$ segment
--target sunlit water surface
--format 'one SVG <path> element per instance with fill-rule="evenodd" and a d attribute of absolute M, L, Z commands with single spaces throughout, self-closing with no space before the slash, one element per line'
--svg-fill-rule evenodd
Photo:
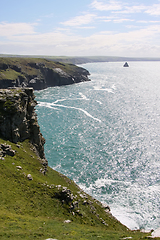
<path fill-rule="evenodd" d="M 42 132 L 46 140 L 45 149 L 45 153 L 51 167 L 73 179 L 80 187 L 100 201 L 105 202 L 109 205 L 114 216 L 124 224 L 132 229 L 154 229 L 160 227 L 160 62 L 129 62 L 130 68 L 124 68 L 121 62 L 114 63 L 90 63 L 81 65 L 91 73 L 90 77 L 91 81 L 67 86 L 49 88 L 41 91 L 35 92 L 38 103 L 37 110 L 39 124 Z"/>

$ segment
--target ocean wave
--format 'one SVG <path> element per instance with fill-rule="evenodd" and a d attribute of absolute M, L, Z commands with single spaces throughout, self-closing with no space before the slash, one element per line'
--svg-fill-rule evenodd
<path fill-rule="evenodd" d="M 94 86 L 94 90 L 99 91 L 108 91 L 106 92 L 114 94 L 113 88 L 105 88 L 98 86 Z"/>
<path fill-rule="evenodd" d="M 153 229 L 159 227 L 159 217 L 160 207 L 159 203 L 160 189 L 159 171 L 160 167 L 159 158 L 160 132 L 159 128 L 160 122 L 160 94 L 159 96 L 160 86 L 158 80 L 159 78 L 158 63 L 141 62 L 141 64 L 135 62 L 135 67 L 130 68 L 126 73 L 122 67 L 118 67 L 117 63 L 108 63 L 90 64 L 86 65 L 91 74 L 92 81 L 85 83 L 69 86 L 52 88 L 35 93 L 38 97 L 39 103 L 37 110 L 40 125 L 46 138 L 45 153 L 50 165 L 58 170 L 72 179 L 85 191 L 100 201 L 107 203 L 110 207 L 113 215 L 123 223 L 132 229 L 138 228 Z"/>
<path fill-rule="evenodd" d="M 93 116 L 85 110 L 84 109 L 71 106 L 68 106 L 59 104 L 55 104 L 55 102 L 51 103 L 45 102 L 38 102 L 38 103 L 40 107 L 42 106 L 55 109 L 55 107 L 66 108 L 70 109 L 74 109 L 82 112 L 87 116 L 91 118 L 96 121 L 101 122 L 99 123 L 103 122 L 99 119 Z"/>

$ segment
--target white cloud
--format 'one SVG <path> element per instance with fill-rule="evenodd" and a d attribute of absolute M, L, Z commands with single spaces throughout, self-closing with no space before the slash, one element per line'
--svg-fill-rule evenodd
<path fill-rule="evenodd" d="M 94 18 L 97 16 L 94 14 L 83 14 L 85 15 L 76 16 L 76 17 L 69 20 L 61 23 L 62 24 L 66 26 L 71 26 L 71 27 L 75 26 L 73 27 L 77 26 L 86 25 L 94 21 Z"/>
<path fill-rule="evenodd" d="M 154 24 L 160 23 L 160 21 L 156 21 L 152 20 L 154 21 L 150 20 L 140 20 L 135 22 L 140 23 L 148 24 L 153 23 L 151 24 L 156 23 Z"/>
<path fill-rule="evenodd" d="M 154 4 L 154 5 L 149 7 L 145 12 L 149 14 L 149 15 L 153 15 L 158 16 L 160 15 L 160 4 Z"/>
<path fill-rule="evenodd" d="M 76 28 L 80 29 L 95 29 L 95 27 L 93 26 L 81 26 Z"/>
<path fill-rule="evenodd" d="M 114 22 L 119 23 L 126 22 L 130 22 L 131 20 L 131 22 L 135 20 L 131 19 L 125 19 L 127 18 L 123 19 L 124 18 L 120 19 L 115 19 Z"/>
<path fill-rule="evenodd" d="M 148 7 L 144 5 L 139 5 L 127 6 L 128 5 L 124 6 L 123 10 L 121 11 L 117 11 L 120 13 L 127 14 L 136 13 L 140 13 L 146 10 Z"/>
<path fill-rule="evenodd" d="M 98 32 L 89 36 L 85 37 L 78 35 L 73 34 L 71 30 L 67 30 L 59 28 L 55 31 L 50 32 L 42 34 L 34 31 L 34 24 L 30 24 L 24 25 L 23 23 L 16 25 L 5 23 L 0 23 L 0 35 L 4 37 L 0 39 L 2 39 L 6 36 L 7 41 L 0 41 L 0 53 L 27 54 L 54 55 L 101 55 L 138 56 L 146 56 L 158 57 L 159 52 L 160 48 L 159 40 L 160 36 L 160 25 L 153 25 L 142 28 L 138 30 L 129 29 L 128 32 L 123 32 L 119 33 L 115 28 L 114 31 L 108 31 Z M 124 21 L 128 21 L 128 19 L 126 18 L 118 20 Z M 22 26 L 25 27 L 22 32 L 19 30 L 22 30 Z M 7 30 L 3 28 L 5 24 Z M 10 26 L 14 26 L 11 30 Z M 102 17 L 103 21 L 105 19 Z M 7 31 L 10 30 L 10 33 Z"/>
<path fill-rule="evenodd" d="M 155 38 L 159 39 L 157 35 L 160 35 L 160 26 L 152 26 L 150 27 L 138 30 L 130 31 L 126 33 L 114 33 L 104 32 L 95 34 L 87 38 L 83 39 L 83 41 L 79 44 L 78 49 L 82 51 L 87 55 L 106 55 L 133 56 L 138 57 L 148 56 L 157 57 L 159 56 L 157 51 L 160 50 L 160 46 L 158 42 L 156 43 L 158 44 L 153 44 L 152 40 Z"/>
<path fill-rule="evenodd" d="M 108 4 L 104 4 L 103 2 L 100 2 L 96 0 L 94 0 L 91 5 L 91 7 L 97 9 L 95 10 L 104 11 L 109 11 L 116 10 L 120 10 L 122 9 L 122 5 L 116 1 L 110 0 Z"/>
<path fill-rule="evenodd" d="M 135 20 L 127 18 L 121 18 L 112 16 L 114 17 L 109 16 L 111 17 L 105 17 L 107 18 L 102 20 L 105 22 L 109 22 L 112 21 L 116 23 L 130 22 L 136 21 Z"/>
<path fill-rule="evenodd" d="M 151 15 L 159 16 L 160 14 L 160 4 L 146 5 L 142 4 L 136 5 L 132 5 L 132 2 L 127 3 L 127 0 L 126 2 L 110 0 L 108 3 L 104 3 L 103 1 L 94 0 L 91 5 L 91 7 L 97 10 L 102 11 L 110 11 L 123 14 L 140 13 L 142 12 Z"/>
<path fill-rule="evenodd" d="M 35 24 L 21 23 L 11 23 L 1 22 L 0 25 L 0 36 L 7 37 L 19 35 L 29 34 L 33 34 L 34 32 L 34 26 L 37 24 L 33 23 Z"/>

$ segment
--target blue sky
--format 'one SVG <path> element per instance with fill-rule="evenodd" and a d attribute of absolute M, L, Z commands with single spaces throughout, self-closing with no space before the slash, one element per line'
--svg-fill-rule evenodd
<path fill-rule="evenodd" d="M 72 0 L 29 0 L 25 1 L 19 0 L 7 0 L 1 1 L 0 8 L 0 53 L 7 54 L 49 55 L 52 56 L 116 56 L 141 57 L 160 57 L 160 0 L 82 0 L 78 1 Z"/>

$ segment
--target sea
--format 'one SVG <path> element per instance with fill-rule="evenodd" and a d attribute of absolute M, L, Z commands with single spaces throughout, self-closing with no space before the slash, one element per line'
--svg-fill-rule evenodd
<path fill-rule="evenodd" d="M 144 61 L 132 62 L 128 62 L 129 67 L 123 67 L 124 63 L 120 62 L 88 63 L 78 66 L 83 67 L 89 71 L 91 81 L 65 86 L 48 88 L 35 93 L 38 104 L 36 110 L 41 132 L 46 140 L 45 147 L 45 154 L 50 167 L 64 174 L 73 180 L 86 192 L 98 200 L 109 205 L 111 209 L 111 213 L 122 223 L 131 229 L 141 229 L 150 230 L 160 227 L 160 62 Z"/>

